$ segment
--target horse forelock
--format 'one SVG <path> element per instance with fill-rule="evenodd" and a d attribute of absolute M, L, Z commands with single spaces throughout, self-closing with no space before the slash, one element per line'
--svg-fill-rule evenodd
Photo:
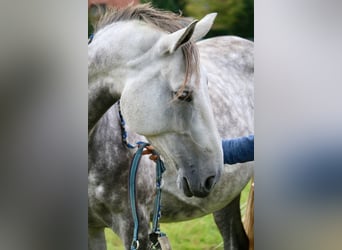
<path fill-rule="evenodd" d="M 176 14 L 172 12 L 157 9 L 152 7 L 150 3 L 146 4 L 133 5 L 131 4 L 123 8 L 118 8 L 110 6 L 107 6 L 105 10 L 100 11 L 100 16 L 98 22 L 94 26 L 94 33 L 107 26 L 113 23 L 123 21 L 137 20 L 142 21 L 164 32 L 171 33 L 183 28 L 190 24 L 193 18 L 182 17 L 181 14 Z M 190 80 L 192 75 L 195 74 L 195 82 L 198 82 L 199 76 L 199 54 L 194 42 L 190 41 L 181 47 L 185 63 L 185 78 L 183 83 L 177 94 L 181 95 L 185 87 Z"/>

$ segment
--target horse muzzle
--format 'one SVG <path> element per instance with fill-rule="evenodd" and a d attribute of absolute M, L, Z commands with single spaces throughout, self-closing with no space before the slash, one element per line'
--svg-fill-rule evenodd
<path fill-rule="evenodd" d="M 187 197 L 191 197 L 193 196 L 201 198 L 203 198 L 209 195 L 215 185 L 217 181 L 217 175 L 210 175 L 202 180 L 201 182 L 201 180 L 195 176 L 191 175 L 190 176 L 184 175 L 181 179 L 181 189 L 182 187 L 184 193 Z"/>

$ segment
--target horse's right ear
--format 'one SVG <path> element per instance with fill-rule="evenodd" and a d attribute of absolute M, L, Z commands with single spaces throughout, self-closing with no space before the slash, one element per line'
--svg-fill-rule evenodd
<path fill-rule="evenodd" d="M 165 35 L 161 37 L 158 41 L 156 45 L 158 53 L 161 54 L 170 53 L 170 54 L 177 50 L 178 48 L 187 42 L 191 39 L 194 32 L 197 21 L 198 20 L 195 20 L 186 27 L 170 34 Z"/>
<path fill-rule="evenodd" d="M 204 17 L 197 23 L 193 34 L 191 40 L 195 42 L 199 40 L 205 36 L 208 33 L 212 26 L 217 15 L 217 13 L 212 13 L 210 14 L 209 14 Z"/>

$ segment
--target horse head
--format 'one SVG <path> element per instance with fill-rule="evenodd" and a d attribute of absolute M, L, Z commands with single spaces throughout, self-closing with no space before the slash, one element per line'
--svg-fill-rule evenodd
<path fill-rule="evenodd" d="M 207 78 L 204 70 L 200 66 L 195 42 L 205 36 L 211 27 L 217 14 L 209 14 L 198 22 L 194 20 L 185 27 L 172 32 L 167 32 L 141 20 L 125 20 L 111 23 L 98 31 L 89 47 L 88 57 L 89 61 L 89 114 L 90 130 L 109 105 L 120 98 L 122 113 L 130 129 L 146 137 L 163 157 L 167 168 L 175 168 L 178 174 L 177 181 L 186 196 L 206 197 L 219 179 L 223 165 L 223 158 L 220 138 L 215 123 L 208 93 Z"/>

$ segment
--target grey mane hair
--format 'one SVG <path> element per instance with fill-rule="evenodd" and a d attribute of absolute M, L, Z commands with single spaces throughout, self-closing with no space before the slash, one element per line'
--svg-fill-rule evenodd
<path fill-rule="evenodd" d="M 94 34 L 98 31 L 106 26 L 115 22 L 133 20 L 140 20 L 157 28 L 168 33 L 171 33 L 185 27 L 191 23 L 192 19 L 181 16 L 181 12 L 179 15 L 169 11 L 166 11 L 153 8 L 150 3 L 145 4 L 135 5 L 131 4 L 123 8 L 118 8 L 107 6 L 105 10 L 100 12 L 100 16 L 98 22 L 94 26 Z M 196 75 L 196 84 L 199 78 L 198 74 L 199 60 L 199 56 L 197 48 L 191 40 L 181 47 L 184 56 L 185 64 L 185 79 L 181 87 L 178 91 L 176 97 L 182 94 L 193 73 Z"/>

